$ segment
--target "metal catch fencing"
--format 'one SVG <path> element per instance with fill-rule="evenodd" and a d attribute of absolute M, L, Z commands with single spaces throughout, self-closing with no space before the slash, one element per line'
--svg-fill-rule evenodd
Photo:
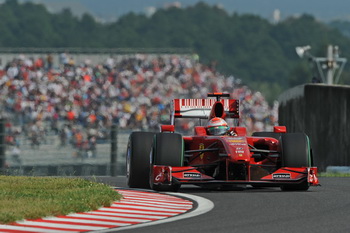
<path fill-rule="evenodd" d="M 60 135 L 52 131 L 47 132 L 45 135 L 41 136 L 34 141 L 27 135 L 16 135 L 16 142 L 9 142 L 8 138 L 9 136 L 5 131 L 4 120 L 0 120 L 0 162 L 1 174 L 12 175 L 55 176 L 89 176 L 93 175 L 100 176 L 110 176 L 125 175 L 126 169 L 126 161 L 125 157 L 130 130 L 120 130 L 115 126 L 111 128 L 106 138 L 97 140 L 94 149 L 82 146 L 78 148 L 68 140 L 63 144 L 60 138 Z"/>

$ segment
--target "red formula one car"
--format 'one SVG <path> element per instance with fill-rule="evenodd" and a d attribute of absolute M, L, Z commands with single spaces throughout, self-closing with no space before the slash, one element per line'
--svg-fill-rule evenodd
<path fill-rule="evenodd" d="M 162 125 L 160 133 L 148 132 L 133 132 L 130 136 L 127 149 L 127 180 L 129 187 L 169 191 L 177 191 L 181 185 L 191 184 L 211 188 L 226 188 L 250 185 L 254 187 L 266 187 L 277 186 L 284 190 L 308 190 L 309 186 L 318 185 L 317 168 L 312 166 L 312 155 L 308 136 L 303 133 L 287 133 L 285 126 L 275 126 L 273 132 L 256 132 L 248 136 L 244 127 L 229 127 L 224 119 L 239 117 L 239 100 L 221 98 L 230 96 L 229 94 L 221 93 L 213 93 L 207 95 L 217 99 L 173 99 L 171 125 Z M 209 120 L 210 126 L 195 126 L 194 136 L 183 136 L 175 131 L 175 118 L 196 118 Z"/>

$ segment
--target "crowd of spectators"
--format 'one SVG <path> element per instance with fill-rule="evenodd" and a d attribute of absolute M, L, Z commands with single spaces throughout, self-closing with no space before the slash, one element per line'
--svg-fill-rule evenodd
<path fill-rule="evenodd" d="M 217 72 L 214 65 L 208 66 L 199 63 L 198 58 L 191 55 L 150 55 L 144 54 L 112 56 L 99 64 L 93 64 L 89 59 L 79 63 L 66 53 L 58 55 L 49 55 L 37 58 L 20 55 L 0 70 L 0 99 L 2 116 L 12 121 L 8 123 L 8 135 L 23 133 L 32 139 L 33 146 L 38 146 L 41 140 L 36 140 L 50 130 L 58 136 L 63 147 L 69 142 L 78 147 L 82 146 L 93 147 L 97 141 L 106 137 L 112 124 L 117 124 L 120 129 L 159 130 L 159 124 L 170 122 L 170 103 L 173 98 L 206 98 L 207 92 L 225 92 L 230 93 L 232 98 L 240 99 L 240 125 L 248 127 L 248 132 L 267 130 L 277 123 L 277 103 L 271 108 L 260 92 L 253 91 L 246 86 L 242 84 L 241 80 L 231 76 L 225 76 Z M 189 121 L 183 121 L 179 125 L 181 130 L 191 129 L 194 124 Z M 53 64 L 53 56 L 59 56 L 59 64 Z M 77 134 L 82 132 L 83 134 L 78 140 Z"/>

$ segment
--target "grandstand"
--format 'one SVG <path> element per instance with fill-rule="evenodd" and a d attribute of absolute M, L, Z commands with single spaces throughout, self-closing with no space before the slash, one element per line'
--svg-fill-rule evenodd
<path fill-rule="evenodd" d="M 57 52 L 46 50 L 22 53 L 0 50 L 2 65 L 0 72 L 0 97 L 2 118 L 6 119 L 6 162 L 7 166 L 16 168 L 19 173 L 23 173 L 23 167 L 44 166 L 55 166 L 82 165 L 92 166 L 105 165 L 106 175 L 109 171 L 110 157 L 110 130 L 112 125 L 118 125 L 120 136 L 118 150 L 118 172 L 123 174 L 127 136 L 131 130 L 142 130 L 157 131 L 161 123 L 169 123 L 170 102 L 174 98 L 205 98 L 208 92 L 227 92 L 241 101 L 241 116 L 240 125 L 248 127 L 248 132 L 268 130 L 277 123 L 277 105 L 270 107 L 261 94 L 253 91 L 243 84 L 241 80 L 231 76 L 225 76 L 216 71 L 215 67 L 201 64 L 194 54 L 148 53 L 127 53 L 119 54 L 114 51 L 93 54 L 88 52 L 71 53 L 66 49 Z M 194 123 L 184 120 L 177 130 L 185 132 L 192 129 Z M 66 173 L 74 176 L 74 170 L 71 166 Z M 50 173 L 46 167 L 39 174 Z"/>

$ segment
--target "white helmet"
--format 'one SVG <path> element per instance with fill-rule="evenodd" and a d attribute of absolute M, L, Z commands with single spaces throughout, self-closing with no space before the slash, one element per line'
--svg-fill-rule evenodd
<path fill-rule="evenodd" d="M 229 127 L 227 123 L 224 119 L 217 117 L 215 117 L 210 120 L 209 121 L 207 127 L 207 133 L 210 135 L 223 135 L 227 133 L 229 129 Z"/>

